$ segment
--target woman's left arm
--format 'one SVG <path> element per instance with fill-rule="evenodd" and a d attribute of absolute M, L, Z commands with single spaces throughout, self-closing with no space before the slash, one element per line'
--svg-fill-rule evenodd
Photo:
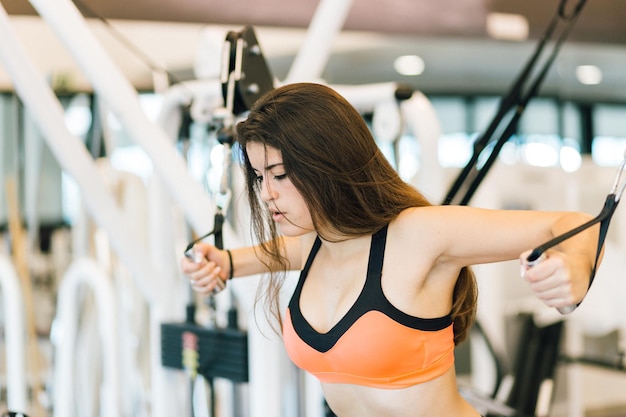
<path fill-rule="evenodd" d="M 593 216 L 577 212 L 558 212 L 519 210 L 496 210 L 459 206 L 436 206 L 415 209 L 407 215 L 413 220 L 404 224 L 413 224 L 405 228 L 404 233 L 414 236 L 430 236 L 429 248 L 437 263 L 459 268 L 464 266 L 510 260 L 519 258 L 522 263 L 523 277 L 529 281 L 531 288 L 544 303 L 551 307 L 562 307 L 577 303 L 585 296 L 595 261 L 598 242 L 599 226 L 591 227 L 545 252 L 545 259 L 530 268 L 526 260 L 532 249 L 590 220 Z"/>

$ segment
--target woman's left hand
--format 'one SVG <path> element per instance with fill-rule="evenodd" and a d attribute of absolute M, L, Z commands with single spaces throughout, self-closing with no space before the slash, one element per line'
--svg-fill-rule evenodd
<path fill-rule="evenodd" d="M 542 260 L 531 266 L 527 259 L 531 251 L 523 252 L 520 257 L 522 277 L 529 283 L 531 289 L 542 302 L 549 307 L 563 309 L 578 304 L 584 297 L 587 291 L 590 273 L 587 265 L 581 265 L 585 261 L 580 259 L 575 255 L 571 255 L 561 252 L 552 250 L 545 253 Z"/>

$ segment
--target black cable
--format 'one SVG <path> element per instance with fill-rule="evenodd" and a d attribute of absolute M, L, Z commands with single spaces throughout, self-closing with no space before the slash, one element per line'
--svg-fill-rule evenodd
<path fill-rule="evenodd" d="M 459 204 L 464 205 L 468 204 L 479 185 L 496 159 L 502 147 L 517 129 L 517 125 L 530 99 L 537 95 L 538 91 L 557 55 L 562 45 L 571 31 L 586 1 L 581 0 L 570 14 L 564 10 L 568 0 L 562 0 L 557 12 L 553 17 L 530 59 L 524 67 L 509 91 L 502 99 L 496 115 L 485 131 L 474 143 L 474 151 L 469 161 L 456 179 L 444 200 L 443 205 L 452 204 L 463 186 L 469 187 Z M 548 42 L 552 38 L 560 20 L 566 20 L 567 26 L 558 38 L 552 52 L 526 94 L 522 91 L 545 48 Z M 514 112 L 492 150 L 486 162 L 480 168 L 476 167 L 482 153 L 493 140 L 493 136 L 507 114 L 515 108 Z M 464 183 L 472 176 L 469 186 Z"/>

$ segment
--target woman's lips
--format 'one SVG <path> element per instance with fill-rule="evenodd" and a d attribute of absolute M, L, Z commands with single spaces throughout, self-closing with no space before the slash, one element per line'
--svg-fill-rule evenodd
<path fill-rule="evenodd" d="M 284 218 L 284 217 L 283 213 L 279 212 L 272 212 L 272 217 L 273 221 L 278 222 Z"/>

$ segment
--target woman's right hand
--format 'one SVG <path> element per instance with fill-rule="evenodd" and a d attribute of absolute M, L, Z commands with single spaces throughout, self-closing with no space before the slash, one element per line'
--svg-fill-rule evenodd
<path fill-rule="evenodd" d="M 181 270 L 186 274 L 190 281 L 192 288 L 201 294 L 208 295 L 214 294 L 224 289 L 230 272 L 230 268 L 227 251 L 218 249 L 212 245 L 204 243 L 196 243 L 192 249 L 190 257 L 184 256 L 181 261 Z"/>

